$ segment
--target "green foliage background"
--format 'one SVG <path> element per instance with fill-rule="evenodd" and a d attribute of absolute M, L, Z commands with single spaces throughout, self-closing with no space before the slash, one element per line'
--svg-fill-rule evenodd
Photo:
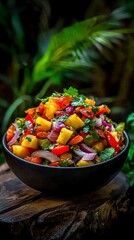
<path fill-rule="evenodd" d="M 134 172 L 132 171 L 134 164 L 133 131 L 134 133 L 133 122 L 134 101 L 133 96 L 134 86 L 133 82 L 134 70 L 133 64 L 134 60 L 134 48 L 133 33 L 122 35 L 122 29 L 134 29 L 134 3 L 132 0 L 104 1 L 95 0 L 87 1 L 85 0 L 79 3 L 71 1 L 64 1 L 64 4 L 57 0 L 55 5 L 53 0 L 46 1 L 42 0 L 23 1 L 15 0 L 1 0 L 0 3 L 0 99 L 0 130 L 1 138 L 10 123 L 17 116 L 23 116 L 24 110 L 29 107 L 37 104 L 37 97 L 43 97 L 48 95 L 55 91 L 62 91 L 63 88 L 71 85 L 79 89 L 83 94 L 96 96 L 98 103 L 103 102 L 108 104 L 112 111 L 110 116 L 117 122 L 126 121 L 126 128 L 130 135 L 131 141 L 131 146 L 127 161 L 122 170 L 128 175 L 132 185 L 134 182 Z M 1 146 L 0 148 L 0 163 L 4 161 Z M 122 11 L 124 7 L 125 11 Z"/>

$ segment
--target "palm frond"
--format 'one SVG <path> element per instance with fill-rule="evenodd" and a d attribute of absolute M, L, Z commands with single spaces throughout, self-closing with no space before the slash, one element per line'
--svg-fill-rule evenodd
<path fill-rule="evenodd" d="M 65 72 L 68 70 L 76 71 L 78 72 L 83 70 L 92 66 L 92 62 L 91 58 L 86 55 L 85 53 L 87 49 L 91 48 L 91 46 L 95 46 L 99 51 L 103 51 L 103 47 L 112 48 L 114 43 L 118 40 L 122 39 L 124 33 L 129 33 L 129 29 L 120 29 L 116 27 L 119 26 L 119 20 L 115 18 L 116 13 L 112 13 L 110 16 L 106 15 L 95 16 L 95 17 L 78 22 L 71 26 L 63 29 L 62 31 L 56 34 L 51 38 L 50 43 L 44 55 L 36 64 L 33 71 L 33 80 L 36 82 L 50 77 L 59 72 Z"/>

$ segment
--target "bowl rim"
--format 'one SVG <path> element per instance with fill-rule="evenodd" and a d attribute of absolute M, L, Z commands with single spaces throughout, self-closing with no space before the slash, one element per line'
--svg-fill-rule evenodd
<path fill-rule="evenodd" d="M 30 162 L 14 154 L 7 148 L 6 143 L 6 139 L 5 141 L 6 135 L 6 131 L 3 135 L 2 140 L 2 145 L 3 149 L 5 149 L 12 157 L 16 157 L 15 158 L 20 160 L 21 161 L 33 166 L 37 166 L 43 168 L 54 169 L 58 169 L 62 170 L 61 169 L 65 170 L 70 169 L 74 169 L 72 170 L 76 169 L 79 170 L 77 169 L 93 168 L 97 166 L 103 165 L 114 160 L 121 155 L 128 149 L 129 149 L 130 141 L 130 139 L 128 134 L 125 130 L 123 131 L 125 138 L 125 147 L 115 156 L 111 158 L 106 160 L 107 161 L 103 161 L 92 165 L 87 166 L 71 167 L 72 166 L 68 167 L 64 167 L 56 166 L 58 167 L 52 166 L 50 166 L 36 163 Z"/>

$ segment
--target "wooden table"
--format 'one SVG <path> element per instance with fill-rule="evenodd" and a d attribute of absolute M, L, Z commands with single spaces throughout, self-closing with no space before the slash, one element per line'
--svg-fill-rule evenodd
<path fill-rule="evenodd" d="M 108 184 L 104 187 L 96 191 L 89 194 L 82 195 L 75 197 L 57 197 L 48 195 L 37 191 L 25 185 L 12 173 L 7 164 L 3 164 L 0 168 L 0 237 L 3 233 L 4 239 L 33 240 L 67 240 L 84 239 L 82 240 L 91 239 L 112 239 L 117 235 L 117 231 L 124 236 L 130 234 L 133 227 L 130 227 L 132 219 L 134 227 L 134 190 L 129 187 L 125 176 L 121 172 Z"/>

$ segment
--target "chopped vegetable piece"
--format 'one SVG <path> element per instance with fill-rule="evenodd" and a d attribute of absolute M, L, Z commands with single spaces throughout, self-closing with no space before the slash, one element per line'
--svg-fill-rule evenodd
<path fill-rule="evenodd" d="M 37 117 L 35 120 L 35 122 L 38 128 L 38 132 L 39 130 L 42 131 L 49 131 L 51 128 L 52 123 L 49 121 L 41 117 Z"/>
<path fill-rule="evenodd" d="M 69 151 L 69 145 L 60 145 L 62 146 L 58 146 L 52 149 L 51 148 L 51 152 L 57 155 L 60 155 Z"/>
<path fill-rule="evenodd" d="M 71 137 L 73 133 L 73 131 L 69 130 L 66 128 L 62 128 L 60 132 L 58 139 L 57 137 L 57 142 L 61 144 L 66 144 Z"/>
<path fill-rule="evenodd" d="M 117 142 L 113 135 L 109 132 L 108 131 L 105 133 L 110 146 L 112 147 L 118 152 L 121 148 L 119 144 L 119 142 Z"/>
<path fill-rule="evenodd" d="M 21 144 L 22 146 L 34 149 L 37 149 L 38 147 L 38 140 L 36 136 L 32 135 L 28 134 L 30 135 L 28 135 L 25 137 L 23 139 Z"/>
<path fill-rule="evenodd" d="M 75 137 L 70 140 L 68 144 L 71 145 L 75 145 L 83 141 L 83 137 L 79 135 L 76 135 Z"/>
<path fill-rule="evenodd" d="M 65 123 L 67 126 L 71 126 L 75 129 L 79 128 L 84 126 L 84 123 L 77 114 L 74 113 L 73 115 L 69 116 L 67 120 L 66 119 Z"/>

